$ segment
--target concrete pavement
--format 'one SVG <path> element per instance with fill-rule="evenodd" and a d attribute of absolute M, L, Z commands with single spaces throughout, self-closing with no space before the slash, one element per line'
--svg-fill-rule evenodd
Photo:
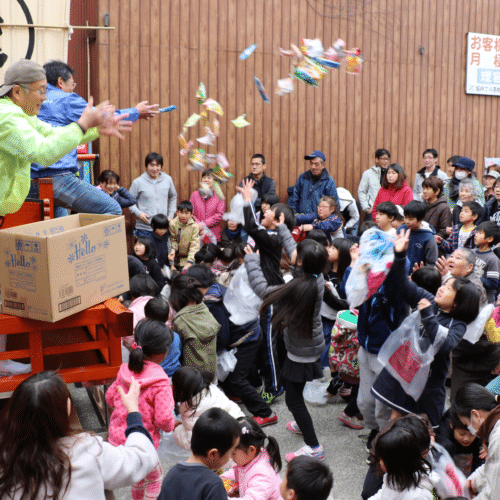
<path fill-rule="evenodd" d="M 338 418 L 346 403 L 337 395 L 333 404 L 329 403 L 325 405 L 308 404 L 318 437 L 325 450 L 326 462 L 332 469 L 334 476 L 334 486 L 331 498 L 335 500 L 349 500 L 360 499 L 364 477 L 368 467 L 365 462 L 367 455 L 365 448 L 369 430 L 354 430 L 341 424 Z M 303 445 L 302 437 L 291 433 L 285 429 L 286 424 L 292 417 L 286 406 L 283 395 L 272 406 L 273 410 L 277 412 L 279 420 L 277 424 L 269 426 L 264 429 L 267 434 L 275 437 L 279 443 L 282 459 L 285 465 L 280 475 L 284 477 L 286 465 L 284 458 L 286 454 L 299 448 Z M 71 389 L 72 395 L 81 422 L 85 429 L 97 428 L 99 424 L 86 393 L 85 389 Z M 160 448 L 164 476 L 175 462 L 175 458 L 162 452 Z M 125 488 L 115 491 L 116 500 L 132 500 L 130 488 Z"/>

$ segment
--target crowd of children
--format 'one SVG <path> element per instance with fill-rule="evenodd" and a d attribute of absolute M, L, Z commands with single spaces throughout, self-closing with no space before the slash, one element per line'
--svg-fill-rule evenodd
<path fill-rule="evenodd" d="M 441 445 L 451 457 L 456 489 L 465 497 L 492 500 L 500 489 L 500 423 L 497 376 L 500 371 L 500 305 L 494 308 L 500 290 L 499 229 L 500 175 L 491 175 L 484 194 L 467 158 L 453 157 L 454 173 L 450 179 L 420 171 L 419 196 L 407 184 L 404 169 L 395 162 L 384 169 L 376 197 L 358 234 L 346 233 L 344 219 L 333 197 L 323 195 L 314 214 L 296 214 L 274 194 L 263 195 L 257 212 L 252 179 L 244 179 L 226 214 L 225 201 L 211 169 L 203 171 L 199 189 L 179 204 L 174 218 L 159 213 L 150 218 L 151 232 L 136 234 L 129 259 L 130 291 L 121 298 L 134 315 L 134 335 L 123 338 L 123 364 L 105 396 L 111 411 L 108 443 L 87 434 L 74 435 L 68 426 L 69 396 L 60 378 L 52 373 L 34 375 L 17 387 L 0 423 L 0 497 L 9 498 L 76 498 L 83 487 L 96 489 L 95 498 L 104 498 L 104 490 L 131 485 L 133 499 L 225 499 L 229 497 L 269 500 L 327 499 L 334 481 L 303 394 L 307 383 L 327 375 L 326 401 L 343 399 L 348 403 L 338 418 L 351 429 L 368 429 L 369 468 L 361 496 L 366 500 L 443 498 L 443 473 L 436 465 Z M 372 237 L 390 240 L 391 269 L 363 304 L 351 304 L 348 288 L 365 244 Z M 272 405 L 282 394 L 293 419 L 284 424 L 289 432 L 303 436 L 304 446 L 283 456 L 289 464 L 283 482 L 279 477 L 283 459 L 277 441 L 261 429 L 279 422 Z M 156 452 L 160 442 L 160 431 L 172 432 L 174 443 L 192 452 L 190 458 L 170 468 L 165 478 Z M 99 176 L 99 187 L 125 207 L 135 204 L 135 198 L 119 184 L 119 177 L 109 170 Z M 446 386 L 451 376 L 451 407 L 446 411 Z M 19 471 L 33 470 L 35 479 L 29 482 Z M 421 379 L 416 393 L 409 389 L 417 374 Z M 43 412 L 58 414 L 50 426 Z M 37 426 L 21 420 L 22 411 L 28 415 Z M 231 459 L 231 467 L 219 477 L 217 473 Z M 450 498 L 459 494 L 447 485 Z M 425 364 L 417 358 L 420 351 L 426 356 Z"/>

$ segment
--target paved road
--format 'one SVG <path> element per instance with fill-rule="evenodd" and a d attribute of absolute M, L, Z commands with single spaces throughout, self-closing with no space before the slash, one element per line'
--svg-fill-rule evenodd
<path fill-rule="evenodd" d="M 332 469 L 334 476 L 334 486 L 331 498 L 335 500 L 359 500 L 364 478 L 367 468 L 365 460 L 367 456 L 365 449 L 368 434 L 368 430 L 353 430 L 341 424 L 337 418 L 346 404 L 341 398 L 335 397 L 335 403 L 321 406 L 309 404 L 309 410 L 312 416 L 318 437 L 325 450 L 326 456 L 326 462 Z M 278 413 L 279 423 L 265 428 L 266 433 L 275 437 L 279 443 L 283 461 L 286 454 L 299 448 L 303 445 L 302 436 L 295 435 L 286 430 L 286 424 L 292 417 L 286 406 L 282 395 L 272 407 Z M 97 420 L 93 421 L 92 410 L 84 389 L 77 389 L 72 391 L 78 413 L 83 424 L 86 428 L 96 424 Z M 131 500 L 130 487 L 114 491 L 116 500 Z M 164 458 L 162 462 L 164 476 L 175 461 L 161 453 Z"/>

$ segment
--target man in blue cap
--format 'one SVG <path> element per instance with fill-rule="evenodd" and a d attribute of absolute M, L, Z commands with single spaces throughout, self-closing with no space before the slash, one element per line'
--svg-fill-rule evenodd
<path fill-rule="evenodd" d="M 309 155 L 305 155 L 304 159 L 309 161 L 309 170 L 300 175 L 293 189 L 293 193 L 288 201 L 288 205 L 292 208 L 295 214 L 307 214 L 316 213 L 319 202 L 322 197 L 326 195 L 331 196 L 335 199 L 338 208 L 340 205 L 335 182 L 324 166 L 326 158 L 323 152 L 316 150 Z"/>

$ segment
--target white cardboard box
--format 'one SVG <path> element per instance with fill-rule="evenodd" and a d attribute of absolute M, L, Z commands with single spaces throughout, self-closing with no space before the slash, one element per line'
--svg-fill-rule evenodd
<path fill-rule="evenodd" d="M 0 230 L 0 279 L 3 313 L 45 321 L 54 322 L 129 290 L 129 281 L 124 217 L 115 215 L 79 214 Z"/>

